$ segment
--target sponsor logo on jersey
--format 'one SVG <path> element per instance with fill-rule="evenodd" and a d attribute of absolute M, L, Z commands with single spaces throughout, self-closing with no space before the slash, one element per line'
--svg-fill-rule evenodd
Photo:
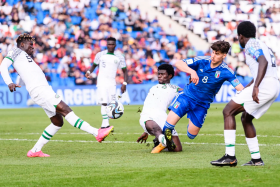
<path fill-rule="evenodd" d="M 215 78 L 219 78 L 220 76 L 221 71 L 216 71 L 215 76 Z"/>
<path fill-rule="evenodd" d="M 180 103 L 178 101 L 172 106 L 176 109 L 179 107 Z"/>

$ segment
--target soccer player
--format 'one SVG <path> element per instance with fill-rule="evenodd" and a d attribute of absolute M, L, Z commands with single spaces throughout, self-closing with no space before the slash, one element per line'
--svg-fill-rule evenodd
<path fill-rule="evenodd" d="M 92 66 L 85 76 L 89 79 L 93 78 L 91 74 L 99 64 L 99 73 L 97 78 L 98 100 L 99 104 L 101 104 L 101 114 L 103 119 L 102 123 L 101 128 L 106 128 L 110 126 L 108 117 L 106 112 L 106 108 L 107 104 L 116 99 L 116 81 L 115 81 L 117 69 L 121 68 L 124 74 L 124 81 L 121 88 L 121 92 L 123 93 L 126 91 L 127 79 L 128 78 L 125 60 L 123 55 L 119 51 L 115 51 L 116 43 L 116 39 L 110 36 L 107 40 L 107 50 L 102 51 L 96 54 L 93 65 Z"/>
<path fill-rule="evenodd" d="M 162 130 L 164 126 L 167 116 L 166 111 L 168 107 L 176 95 L 177 95 L 180 88 L 175 85 L 171 85 L 170 82 L 174 75 L 174 70 L 172 65 L 167 64 L 163 64 L 158 67 L 158 81 L 160 83 L 156 85 L 151 88 L 145 100 L 143 108 L 139 122 L 145 132 L 138 138 L 137 142 L 146 142 L 147 138 L 148 138 L 148 134 L 155 136 L 156 138 L 155 142 L 163 138 Z M 172 138 L 176 146 L 177 147 L 173 150 L 177 152 L 182 150 L 182 146 L 175 128 L 172 133 Z M 155 146 L 151 153 L 158 153 L 166 147 L 166 142 L 162 141 L 159 146 Z"/>
<path fill-rule="evenodd" d="M 97 129 L 91 126 L 85 121 L 81 119 L 72 111 L 70 107 L 63 102 L 60 96 L 55 93 L 52 88 L 48 83 L 46 79 L 44 74 L 39 66 L 35 63 L 31 57 L 34 51 L 34 38 L 27 34 L 22 34 L 16 39 L 17 47 L 13 48 L 7 55 L 2 62 L 0 69 L 3 78 L 5 82 L 8 86 L 11 92 L 16 91 L 16 88 L 21 86 L 13 83 L 9 75 L 8 70 L 9 65 L 13 65 L 17 72 L 19 74 L 26 86 L 26 88 L 34 102 L 43 108 L 45 112 L 50 119 L 51 123 L 44 131 L 39 139 L 35 145 L 27 154 L 28 157 L 49 157 L 49 154 L 44 154 L 41 150 L 44 145 L 50 140 L 63 125 L 63 120 L 62 116 L 73 126 L 94 135 L 98 142 L 102 142 L 107 135 L 113 130 L 113 127 L 102 129 Z"/>
<path fill-rule="evenodd" d="M 236 127 L 235 116 L 243 111 L 241 118 L 245 134 L 248 147 L 251 154 L 251 160 L 247 163 L 243 164 L 243 166 L 260 166 L 264 165 L 260 155 L 258 141 L 255 128 L 252 122 L 254 118 L 259 119 L 269 108 L 278 96 L 280 87 L 277 75 L 277 68 L 273 52 L 262 42 L 256 38 L 256 28 L 252 22 L 244 21 L 239 24 L 237 29 L 239 44 L 240 42 L 241 47 L 245 48 L 246 64 L 248 65 L 253 76 L 253 80 L 248 84 L 242 92 L 236 95 L 232 99 L 226 106 L 223 111 L 224 119 L 224 137 L 226 148 L 225 155 L 218 160 L 210 162 L 212 165 L 219 166 L 237 166 L 237 161 L 235 154 Z"/>
<path fill-rule="evenodd" d="M 230 48 L 230 43 L 223 41 L 216 41 L 211 47 L 213 50 L 211 56 L 198 57 L 176 61 L 174 65 L 180 70 L 190 74 L 192 82 L 188 85 L 186 85 L 182 93 L 179 94 L 169 108 L 171 110 L 168 115 L 166 122 L 164 126 L 163 131 L 165 135 L 165 139 L 158 141 L 166 141 L 167 149 L 174 149 L 175 145 L 172 139 L 172 132 L 174 128 L 177 123 L 184 115 L 188 114 L 189 122 L 187 131 L 187 135 L 190 139 L 194 139 L 199 132 L 205 120 L 207 113 L 207 111 L 213 101 L 215 96 L 225 81 L 229 81 L 236 90 L 239 91 L 243 89 L 242 85 L 236 77 L 234 73 L 227 65 L 223 60 L 225 59 L 228 52 Z"/>

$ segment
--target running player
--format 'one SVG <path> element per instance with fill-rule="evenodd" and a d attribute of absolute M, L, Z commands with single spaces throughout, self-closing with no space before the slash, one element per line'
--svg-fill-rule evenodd
<path fill-rule="evenodd" d="M 124 74 L 124 81 L 121 88 L 121 92 L 123 93 L 126 91 L 127 79 L 127 72 L 125 60 L 123 55 L 119 51 L 115 51 L 116 43 L 116 39 L 111 37 L 107 38 L 107 50 L 102 51 L 96 54 L 93 65 L 92 66 L 85 76 L 89 79 L 93 78 L 91 74 L 99 64 L 99 72 L 97 80 L 98 97 L 99 97 L 98 101 L 101 106 L 101 114 L 103 119 L 102 123 L 101 128 L 105 128 L 109 127 L 109 119 L 106 112 L 106 108 L 107 104 L 116 99 L 116 81 L 115 81 L 117 69 L 121 68 Z"/>
<path fill-rule="evenodd" d="M 168 107 L 174 98 L 178 93 L 179 87 L 175 85 L 171 85 L 170 82 L 174 75 L 174 70 L 172 65 L 167 64 L 163 64 L 158 67 L 158 80 L 159 84 L 156 85 L 151 88 L 145 100 L 142 112 L 140 115 L 141 116 L 139 121 L 141 125 L 145 132 L 138 138 L 137 142 L 142 142 L 147 140 L 149 134 L 155 136 L 157 141 L 165 136 L 161 133 L 164 126 L 167 116 L 166 112 Z M 172 138 L 176 146 L 174 151 L 179 152 L 177 151 L 182 151 L 182 146 L 175 128 L 172 133 Z M 158 153 L 166 147 L 166 142 L 161 142 L 158 146 L 153 149 L 151 153 Z M 159 147 L 160 149 L 156 148 Z"/>
<path fill-rule="evenodd" d="M 97 129 L 91 126 L 85 121 L 76 116 L 69 106 L 64 103 L 61 99 L 61 97 L 54 92 L 51 86 L 49 86 L 44 74 L 41 69 L 33 60 L 30 56 L 34 53 L 34 39 L 28 34 L 21 34 L 16 41 L 17 43 L 17 47 L 13 48 L 4 59 L 1 64 L 0 69 L 2 76 L 5 82 L 8 86 L 11 92 L 16 91 L 16 87 L 22 87 L 18 85 L 13 83 L 9 75 L 8 70 L 9 66 L 13 65 L 17 72 L 19 74 L 26 86 L 26 88 L 34 102 L 42 107 L 51 121 L 51 123 L 44 131 L 42 135 L 39 139 L 35 145 L 27 154 L 28 157 L 49 157 L 49 155 L 45 154 L 41 151 L 42 147 L 50 140 L 63 125 L 63 120 L 62 116 L 73 126 L 94 135 L 98 142 L 102 142 L 107 135 L 113 130 L 113 126 L 105 129 Z"/>
<path fill-rule="evenodd" d="M 235 156 L 235 150 L 236 128 L 235 116 L 243 111 L 241 118 L 245 134 L 248 147 L 251 154 L 251 160 L 247 163 L 243 164 L 243 166 L 260 166 L 264 165 L 260 155 L 258 141 L 255 128 L 252 122 L 254 118 L 259 119 L 269 108 L 278 96 L 280 87 L 277 75 L 277 68 L 273 52 L 264 43 L 257 39 L 255 39 L 256 35 L 256 28 L 252 22 L 244 21 L 238 25 L 237 31 L 238 35 L 238 39 L 241 47 L 245 48 L 246 63 L 249 67 L 254 79 L 248 84 L 242 92 L 236 95 L 232 99 L 226 106 L 223 111 L 224 119 L 224 136 L 226 148 L 226 151 L 224 156 L 218 160 L 210 162 L 212 165 L 219 166 L 237 166 L 237 160 Z"/>
<path fill-rule="evenodd" d="M 223 60 L 225 59 L 228 52 L 230 48 L 230 43 L 223 41 L 216 41 L 211 47 L 213 50 L 211 57 L 197 57 L 189 59 L 181 60 L 175 62 L 175 66 L 180 70 L 187 73 L 191 74 L 191 79 L 192 83 L 186 85 L 182 93 L 177 96 L 169 108 L 171 110 L 168 115 L 163 131 L 165 134 L 165 139 L 168 149 L 172 149 L 175 147 L 174 143 L 172 139 L 172 132 L 174 128 L 177 123 L 184 115 L 188 114 L 189 122 L 187 131 L 187 135 L 190 139 L 194 139 L 199 132 L 203 124 L 207 114 L 207 111 L 213 101 L 215 96 L 225 81 L 229 81 L 236 90 L 239 91 L 243 89 L 242 85 L 236 77 L 234 73 L 227 65 Z"/>

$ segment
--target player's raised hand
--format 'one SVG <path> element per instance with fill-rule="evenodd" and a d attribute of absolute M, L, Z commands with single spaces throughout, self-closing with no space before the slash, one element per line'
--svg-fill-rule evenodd
<path fill-rule="evenodd" d="M 252 96 L 254 101 L 259 104 L 259 97 L 258 99 L 259 88 L 258 87 L 254 87 L 253 90 Z"/>
<path fill-rule="evenodd" d="M 199 80 L 199 78 L 196 72 L 194 71 L 192 71 L 191 76 L 191 80 L 196 86 L 198 84 Z"/>
<path fill-rule="evenodd" d="M 138 144 L 140 141 L 141 145 L 143 142 L 146 143 L 146 141 L 148 138 L 148 133 L 144 132 L 137 140 Z"/>
<path fill-rule="evenodd" d="M 19 87 L 20 89 L 21 86 L 17 84 L 12 83 L 8 85 L 8 86 L 10 90 L 10 92 L 16 91 L 16 87 Z"/>

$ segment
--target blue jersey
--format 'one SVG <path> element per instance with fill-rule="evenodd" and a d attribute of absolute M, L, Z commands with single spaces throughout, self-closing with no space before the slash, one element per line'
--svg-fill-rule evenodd
<path fill-rule="evenodd" d="M 187 63 L 189 67 L 196 71 L 199 78 L 199 82 L 196 86 L 194 83 L 189 83 L 191 84 L 185 86 L 184 90 L 184 94 L 193 99 L 199 102 L 203 107 L 208 108 L 210 107 L 210 103 L 213 103 L 214 97 L 220 89 L 224 82 L 228 81 L 235 87 L 240 84 L 240 83 L 235 74 L 227 65 L 227 64 L 223 62 L 219 66 L 215 68 L 211 68 L 211 56 L 199 56 L 194 58 L 182 60 Z"/>

